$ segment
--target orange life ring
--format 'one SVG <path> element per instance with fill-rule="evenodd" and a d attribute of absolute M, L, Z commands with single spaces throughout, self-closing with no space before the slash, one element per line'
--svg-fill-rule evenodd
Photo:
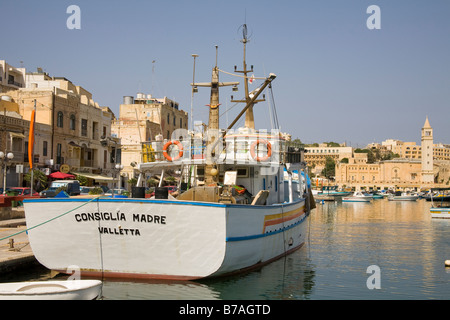
<path fill-rule="evenodd" d="M 183 147 L 180 141 L 170 141 L 166 143 L 163 148 L 163 156 L 169 161 L 175 161 L 179 159 L 183 156 Z M 175 144 L 177 145 L 179 149 L 179 153 L 177 157 L 172 158 L 167 152 L 168 147 L 173 144 Z"/>
<path fill-rule="evenodd" d="M 269 159 L 271 157 L 272 153 L 271 145 L 269 141 L 265 140 L 257 140 L 251 144 L 250 150 L 252 158 L 257 161 L 265 161 Z M 261 143 L 265 144 L 267 148 L 267 155 L 263 157 L 258 157 L 256 153 L 256 149 L 257 145 L 261 144 Z"/>

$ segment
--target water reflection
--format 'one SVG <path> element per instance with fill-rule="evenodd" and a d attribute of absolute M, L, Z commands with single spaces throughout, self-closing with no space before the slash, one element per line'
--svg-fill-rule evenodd
<path fill-rule="evenodd" d="M 395 202 L 384 200 L 375 200 L 371 203 L 326 203 L 318 207 L 312 221 L 311 247 L 312 259 L 317 266 L 316 272 L 318 276 L 313 299 L 321 299 L 332 298 L 337 299 L 422 299 L 427 298 L 448 299 L 449 294 L 445 288 L 450 280 L 443 267 L 446 253 L 450 253 L 448 226 L 450 221 L 440 221 L 432 220 L 429 213 L 430 203 L 423 200 L 411 202 Z M 367 267 L 374 264 L 380 266 L 382 290 L 368 290 L 366 284 L 368 274 L 366 274 Z"/>
<path fill-rule="evenodd" d="M 119 299 L 145 299 L 186 300 L 213 299 L 282 300 L 326 299 L 449 299 L 450 268 L 444 268 L 444 261 L 450 258 L 450 220 L 431 219 L 429 212 L 430 203 L 423 200 L 412 202 L 395 202 L 382 199 L 367 203 L 329 203 L 319 204 L 312 214 L 309 227 L 310 233 L 307 243 L 301 248 L 290 255 L 265 266 L 258 270 L 236 276 L 187 282 L 151 281 L 104 281 L 103 298 L 108 300 Z M 365 284 L 369 275 L 366 271 L 369 265 L 378 265 L 381 271 L 381 290 L 369 290 Z M 44 275 L 28 274 L 20 281 L 45 278 L 50 273 L 46 270 Z"/>
<path fill-rule="evenodd" d="M 142 281 L 138 282 L 105 280 L 103 288 L 103 299 L 129 299 L 136 300 L 140 299 L 189 300 L 199 300 L 203 299 L 212 300 L 219 299 L 224 300 L 239 299 L 262 300 L 287 300 L 308 299 L 312 292 L 315 274 L 305 248 L 303 248 L 286 257 L 276 261 L 258 270 L 235 276 L 206 279 L 198 281 L 182 281 L 178 282 L 168 281 Z"/>

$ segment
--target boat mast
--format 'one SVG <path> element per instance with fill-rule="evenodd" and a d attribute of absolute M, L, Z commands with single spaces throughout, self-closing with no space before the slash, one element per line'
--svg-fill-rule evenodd
<path fill-rule="evenodd" d="M 246 59 L 246 44 L 250 41 L 247 36 L 247 27 L 245 23 L 242 27 L 243 37 L 241 41 L 243 44 L 243 70 L 236 70 L 237 67 L 235 65 L 235 72 L 239 73 L 243 73 L 244 77 L 245 100 L 231 100 L 231 102 L 239 102 L 248 104 L 251 100 L 248 83 L 248 73 L 253 72 L 253 64 L 250 70 L 247 70 Z M 253 108 L 254 104 L 260 102 L 265 101 L 265 99 L 259 99 L 261 100 L 256 100 L 251 103 L 246 112 L 245 117 L 245 128 L 255 129 L 254 117 Z"/>
<path fill-rule="evenodd" d="M 210 108 L 209 115 L 208 130 L 219 130 L 219 70 L 217 66 L 217 61 L 218 47 L 216 44 L 216 61 L 215 66 L 212 71 L 211 86 L 210 102 L 209 106 Z"/>
<path fill-rule="evenodd" d="M 219 123 L 219 87 L 226 86 L 235 86 L 239 84 L 239 82 L 219 82 L 219 69 L 217 65 L 218 46 L 216 44 L 216 61 L 215 66 L 212 70 L 211 82 L 207 83 L 192 83 L 192 86 L 199 87 L 211 87 L 211 91 L 209 109 L 209 117 L 206 147 L 207 156 L 206 154 L 207 163 L 205 169 L 205 184 L 208 185 L 214 184 L 218 182 L 218 169 L 214 160 L 216 155 L 214 153 L 214 146 L 216 146 L 215 142 L 221 137 Z"/>

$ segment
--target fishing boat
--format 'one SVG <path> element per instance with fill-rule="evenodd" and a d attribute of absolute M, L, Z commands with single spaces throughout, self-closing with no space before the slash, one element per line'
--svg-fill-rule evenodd
<path fill-rule="evenodd" d="M 81 275 L 112 277 L 189 280 L 226 275 L 244 271 L 269 263 L 302 247 L 308 236 L 308 219 L 315 202 L 306 180 L 307 170 L 302 148 L 290 141 L 290 135 L 282 132 L 276 127 L 269 130 L 255 130 L 253 109 L 262 99 L 257 99 L 267 87 L 270 94 L 275 76 L 255 78 L 263 83 L 251 93 L 248 88 L 249 76 L 245 56 L 247 38 L 244 24 L 243 40 L 244 48 L 243 71 L 235 71 L 245 84 L 245 98 L 236 101 L 246 105 L 226 129 L 219 128 L 219 88 L 225 86 L 237 86 L 239 82 L 219 82 L 219 73 L 233 74 L 218 69 L 216 45 L 216 64 L 213 68 L 211 82 L 191 84 L 193 92 L 199 87 L 211 87 L 207 131 L 193 130 L 176 130 L 170 140 L 157 139 L 142 143 L 142 161 L 136 165 L 139 175 L 136 188 L 142 188 L 146 177 L 160 175 L 160 183 L 153 198 L 111 198 L 99 196 L 90 199 L 73 197 L 33 199 L 24 203 L 30 245 L 37 260 L 47 268 L 62 272 L 70 265 L 77 265 Z M 161 184 L 164 176 L 169 170 L 180 172 L 179 192 L 170 194 Z M 240 128 L 233 127 L 245 112 L 245 126 Z"/>
<path fill-rule="evenodd" d="M 99 297 L 101 293 L 102 282 L 98 280 L 68 280 L 64 281 L 47 281 L 25 282 L 20 282 L 4 283 L 0 284 L 0 300 L 93 300 Z"/>
<path fill-rule="evenodd" d="M 430 198 L 431 203 L 430 212 L 432 218 L 439 218 L 450 219 L 450 199 L 447 198 L 448 195 L 446 194 L 450 189 L 450 188 L 432 188 Z M 438 192 L 434 197 L 433 194 L 433 193 Z"/>
<path fill-rule="evenodd" d="M 373 197 L 371 195 L 367 195 L 361 192 L 357 191 L 358 192 L 354 192 L 352 195 L 343 197 L 342 200 L 342 202 L 369 202 L 371 201 Z"/>
<path fill-rule="evenodd" d="M 446 202 L 450 202 L 450 194 L 449 194 L 447 189 L 445 188 L 432 188 L 432 189 L 427 195 L 421 196 L 427 201 L 432 201 L 432 199 Z"/>
<path fill-rule="evenodd" d="M 391 201 L 416 201 L 419 197 L 418 195 L 410 193 L 411 192 L 402 192 L 399 191 L 395 192 L 396 193 L 392 195 L 392 194 L 388 196 L 388 200 Z"/>
<path fill-rule="evenodd" d="M 338 190 L 338 186 L 323 186 L 320 192 L 314 192 L 316 190 L 313 190 L 313 194 L 316 201 L 336 201 L 341 200 L 342 197 L 351 195 L 352 193 L 351 192 L 341 191 Z"/>

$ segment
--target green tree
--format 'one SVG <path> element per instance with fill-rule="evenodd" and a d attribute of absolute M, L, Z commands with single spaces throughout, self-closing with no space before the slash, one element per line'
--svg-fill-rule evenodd
<path fill-rule="evenodd" d="M 164 180 L 169 182 L 169 185 L 174 185 L 176 182 L 176 178 L 172 176 L 167 176 L 169 177 L 165 178 L 166 179 Z"/>
<path fill-rule="evenodd" d="M 76 180 L 78 180 L 81 186 L 85 186 L 87 185 L 88 179 L 84 176 L 80 175 L 76 175 Z"/>
<path fill-rule="evenodd" d="M 158 180 L 153 178 L 149 178 L 147 181 L 147 186 L 149 187 L 153 187 L 157 186 L 159 182 Z"/>
<path fill-rule="evenodd" d="M 340 147 L 340 144 L 335 142 L 324 142 L 324 144 L 327 144 L 327 147 Z"/>
<path fill-rule="evenodd" d="M 39 192 L 40 191 L 44 190 L 47 186 L 48 182 L 47 176 L 41 171 L 36 169 L 33 169 L 33 189 Z M 30 184 L 31 186 L 31 171 L 24 175 L 24 180 Z"/>
<path fill-rule="evenodd" d="M 329 178 L 331 178 L 335 176 L 335 163 L 334 159 L 330 157 L 326 157 L 325 168 L 323 169 L 321 174 L 326 177 Z"/>
<path fill-rule="evenodd" d="M 132 187 L 136 186 L 137 182 L 137 179 L 136 178 L 132 178 L 128 180 L 128 184 L 132 186 L 130 187 Z"/>

